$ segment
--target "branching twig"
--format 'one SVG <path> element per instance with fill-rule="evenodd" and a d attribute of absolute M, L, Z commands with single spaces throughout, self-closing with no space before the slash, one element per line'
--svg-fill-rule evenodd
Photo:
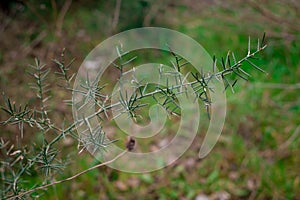
<path fill-rule="evenodd" d="M 121 7 L 121 4 L 122 0 L 116 0 L 116 4 L 113 18 L 112 23 L 112 32 L 115 31 L 119 20 L 120 11 Z"/>
<path fill-rule="evenodd" d="M 70 6 L 71 6 L 72 0 L 66 0 L 57 18 L 56 25 L 56 30 L 55 32 L 56 36 L 60 37 L 62 32 L 62 27 L 65 16 Z"/>

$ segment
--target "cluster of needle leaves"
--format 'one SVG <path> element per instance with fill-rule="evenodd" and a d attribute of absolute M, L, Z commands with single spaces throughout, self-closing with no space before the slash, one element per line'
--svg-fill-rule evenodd
<path fill-rule="evenodd" d="M 159 67 L 158 69 L 161 75 L 167 76 L 167 82 L 164 87 L 159 85 L 152 86 L 148 83 L 139 82 L 134 79 L 135 91 L 131 96 L 125 92 L 119 91 L 119 94 L 104 94 L 103 89 L 106 86 L 101 86 L 97 83 L 88 81 L 81 85 L 81 89 L 75 89 L 71 88 L 71 84 L 75 75 L 68 72 L 73 61 L 66 63 L 64 57 L 64 50 L 59 60 L 54 60 L 57 66 L 58 72 L 55 74 L 65 83 L 60 86 L 74 93 L 81 93 L 84 97 L 82 107 L 88 102 L 93 101 L 97 107 L 96 112 L 89 116 L 84 116 L 82 120 L 78 120 L 66 125 L 59 126 L 53 123 L 49 117 L 50 109 L 47 109 L 47 102 L 49 99 L 49 91 L 51 88 L 47 84 L 47 80 L 50 70 L 37 59 L 35 61 L 35 65 L 31 66 L 30 74 L 34 81 L 30 86 L 35 90 L 37 98 L 39 102 L 35 105 L 25 104 L 25 106 L 19 106 L 7 96 L 3 95 L 4 103 L 1 107 L 3 114 L 6 113 L 7 119 L 1 122 L 2 125 L 17 125 L 20 131 L 21 141 L 24 136 L 24 128 L 33 128 L 36 133 L 41 135 L 40 143 L 29 145 L 19 145 L 6 140 L 1 137 L 0 142 L 1 165 L 0 169 L 1 175 L 1 190 L 0 195 L 1 199 L 17 199 L 36 198 L 43 193 L 35 192 L 24 194 L 27 190 L 37 188 L 52 181 L 57 173 L 61 173 L 65 168 L 66 163 L 60 154 L 58 142 L 67 136 L 75 138 L 78 142 L 79 153 L 83 151 L 87 146 L 94 145 L 92 151 L 105 151 L 106 147 L 113 141 L 108 140 L 101 126 L 93 130 L 90 125 L 90 119 L 96 117 L 102 120 L 109 117 L 109 111 L 113 108 L 118 106 L 120 114 L 128 114 L 128 116 L 136 120 L 139 109 L 147 105 L 140 101 L 146 98 L 152 98 L 155 102 L 160 104 L 170 115 L 180 115 L 180 106 L 175 95 L 188 91 L 183 89 L 187 86 L 191 86 L 198 100 L 202 102 L 206 106 L 208 114 L 211 101 L 209 93 L 214 91 L 209 86 L 209 81 L 216 79 L 220 81 L 224 81 L 225 89 L 233 89 L 239 79 L 247 80 L 251 75 L 246 71 L 251 67 L 258 71 L 265 72 L 253 62 L 256 58 L 255 56 L 267 47 L 264 43 L 265 35 L 262 40 L 258 40 L 256 49 L 252 51 L 249 38 L 248 50 L 246 56 L 238 60 L 233 53 L 228 52 L 227 56 L 219 62 L 214 58 L 212 69 L 210 73 L 188 71 L 184 77 L 178 76 L 189 63 L 169 49 L 175 61 L 171 61 L 174 68 L 174 73 L 166 72 L 163 68 Z M 124 58 L 125 54 L 117 47 L 117 52 L 119 56 L 117 64 L 113 63 L 120 73 L 119 83 L 122 83 L 122 77 L 126 74 L 125 67 L 130 64 L 136 57 L 126 60 Z M 38 182 L 34 185 L 26 186 L 26 177 L 39 173 L 43 173 L 43 182 Z M 85 137 L 78 137 L 75 132 L 77 127 L 83 125 L 88 128 L 82 133 Z M 111 105 L 110 101 L 115 95 L 119 95 L 119 102 Z M 175 77 L 175 85 L 170 84 L 169 80 Z M 222 68 L 219 72 L 216 67 L 220 63 Z M 46 137 L 50 133 L 56 137 Z M 249 66 L 246 70 L 244 66 Z M 243 65 L 247 63 L 250 65 Z"/>

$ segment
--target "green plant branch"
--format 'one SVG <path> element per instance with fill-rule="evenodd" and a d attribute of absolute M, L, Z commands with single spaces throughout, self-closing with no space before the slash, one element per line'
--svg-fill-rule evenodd
<path fill-rule="evenodd" d="M 121 92 L 119 102 L 107 105 L 106 103 L 116 94 L 106 95 L 100 93 L 104 86 L 98 86 L 96 82 L 92 83 L 88 80 L 86 85 L 81 85 L 82 89 L 70 89 L 71 82 L 74 76 L 67 73 L 73 61 L 65 65 L 64 54 L 63 50 L 61 61 L 53 60 L 58 65 L 59 69 L 58 75 L 66 82 L 65 88 L 75 93 L 79 93 L 85 97 L 82 107 L 92 100 L 100 107 L 97 111 L 90 115 L 77 120 L 66 127 L 61 128 L 50 122 L 44 103 L 48 99 L 45 95 L 47 86 L 44 81 L 49 72 L 48 70 L 44 70 L 45 66 L 40 64 L 36 58 L 35 73 L 31 73 L 36 81 L 34 88 L 37 90 L 37 96 L 41 103 L 41 112 L 35 109 L 31 109 L 27 106 L 17 108 L 14 102 L 12 104 L 9 98 L 5 98 L 5 105 L 0 108 L 9 115 L 9 118 L 0 124 L 18 124 L 22 131 L 25 123 L 32 127 L 37 127 L 41 130 L 43 134 L 50 130 L 58 134 L 48 143 L 44 137 L 43 145 L 40 151 L 31 158 L 25 157 L 26 162 L 21 161 L 18 171 L 13 171 L 13 176 L 11 179 L 12 186 L 13 190 L 7 190 L 2 195 L 8 195 L 8 191 L 14 195 L 3 199 L 11 199 L 18 198 L 27 194 L 61 183 L 71 180 L 87 172 L 112 162 L 121 156 L 121 155 L 110 161 L 92 167 L 64 180 L 57 181 L 22 192 L 18 187 L 21 177 L 36 164 L 41 165 L 41 169 L 45 170 L 47 177 L 50 173 L 50 170 L 62 167 L 54 163 L 56 154 L 55 144 L 68 134 L 72 134 L 75 128 L 84 124 L 89 127 L 87 130 L 91 137 L 91 141 L 81 141 L 81 138 L 77 137 L 79 143 L 90 142 L 104 149 L 109 143 L 104 139 L 105 135 L 100 125 L 95 133 L 88 120 L 99 116 L 104 113 L 107 117 L 107 111 L 118 106 L 122 106 L 120 113 L 128 113 L 130 117 L 135 118 L 136 116 L 135 110 L 147 105 L 137 102 L 146 97 L 153 97 L 156 102 L 161 104 L 166 110 L 170 109 L 171 114 L 176 114 L 175 109 L 180 108 L 176 101 L 176 94 L 182 93 L 181 89 L 191 85 L 198 99 L 203 101 L 207 107 L 209 115 L 209 110 L 210 100 L 207 92 L 212 90 L 209 86 L 208 82 L 214 78 L 225 83 L 225 90 L 229 87 L 233 90 L 237 80 L 232 83 L 226 77 L 231 74 L 236 74 L 239 78 L 247 80 L 250 75 L 242 69 L 242 65 L 245 61 L 255 69 L 261 72 L 266 72 L 251 61 L 257 54 L 266 48 L 263 36 L 262 43 L 258 41 L 257 50 L 251 53 L 250 42 L 249 38 L 247 55 L 241 59 L 237 61 L 233 53 L 228 53 L 225 59 L 221 59 L 222 70 L 216 73 L 217 64 L 217 60 L 213 58 L 213 73 L 205 75 L 203 72 L 197 73 L 188 72 L 183 79 L 179 76 L 181 68 L 188 64 L 188 62 L 180 63 L 184 59 L 179 57 L 171 51 L 172 55 L 176 58 L 173 64 L 176 73 L 170 75 L 175 75 L 176 85 L 169 85 L 167 80 L 167 86 L 162 89 L 159 85 L 152 91 L 148 91 L 148 83 L 142 84 L 137 82 L 136 92 L 129 97 L 127 93 L 123 96 Z M 113 64 L 120 72 L 120 84 L 122 87 L 122 76 L 125 74 L 124 67 L 137 57 L 124 61 L 120 51 L 117 47 L 119 65 Z M 162 103 L 154 96 L 161 93 Z M 187 82 L 187 78 L 192 78 L 192 81 Z M 169 108 L 172 103 L 174 108 Z"/>
<path fill-rule="evenodd" d="M 224 69 L 221 71 L 211 75 L 204 77 L 203 78 L 201 83 L 204 84 L 208 81 L 214 78 L 220 79 L 221 78 L 227 81 L 224 77 L 230 74 L 235 73 L 236 73 L 235 70 L 241 70 L 242 63 L 247 62 L 256 69 L 262 72 L 266 73 L 265 71 L 260 68 L 250 61 L 248 59 L 252 58 L 267 47 L 267 45 L 264 45 L 256 50 L 256 51 L 252 53 L 248 53 L 246 56 L 229 67 Z M 106 111 L 122 104 L 121 102 L 117 102 L 117 103 L 102 107 L 102 108 L 97 111 L 93 114 L 87 117 L 89 119 L 93 118 L 98 115 Z M 165 88 L 161 89 L 158 89 L 153 91 L 136 97 L 136 101 L 146 97 L 150 97 L 154 95 L 162 92 L 166 92 L 166 91 L 171 88 Z M 172 86 L 172 89 L 176 89 L 188 86 L 191 86 L 197 83 L 199 83 L 199 80 L 195 80 L 187 83 L 185 83 L 178 85 Z M 224 67 L 226 67 L 225 64 L 224 62 Z M 244 70 L 242 72 L 246 73 Z"/>

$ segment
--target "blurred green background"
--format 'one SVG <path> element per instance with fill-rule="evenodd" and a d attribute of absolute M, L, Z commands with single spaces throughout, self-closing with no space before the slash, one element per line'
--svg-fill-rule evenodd
<path fill-rule="evenodd" d="M 166 27 L 186 34 L 198 41 L 211 55 L 216 55 L 218 59 L 226 55 L 228 50 L 233 51 L 237 57 L 241 58 L 246 55 L 249 35 L 253 39 L 253 43 L 266 32 L 268 48 L 259 56 L 258 64 L 267 71 L 268 75 L 253 71 L 253 77 L 247 82 L 238 82 L 235 95 L 227 91 L 228 108 L 226 121 L 221 138 L 209 156 L 202 160 L 198 159 L 198 152 L 205 131 L 199 130 L 199 136 L 183 157 L 170 166 L 162 170 L 147 174 L 132 174 L 120 172 L 104 167 L 84 175 L 74 181 L 49 188 L 39 199 L 47 199 L 178 199 L 182 200 L 191 199 L 201 200 L 210 199 L 300 199 L 300 149 L 299 145 L 300 105 L 300 64 L 299 60 L 300 50 L 300 1 L 294 0 L 273 1 L 269 0 L 234 0 L 230 1 L 210 0 L 128 0 L 94 1 L 72 0 L 61 1 L 51 0 L 31 1 L 1 1 L 0 26 L 0 89 L 20 103 L 30 102 L 34 104 L 35 100 L 28 84 L 31 80 L 25 72 L 36 56 L 54 72 L 58 68 L 51 60 L 59 57 L 65 47 L 67 60 L 76 59 L 71 70 L 76 72 L 87 53 L 103 40 L 116 33 L 133 28 L 148 26 Z M 76 141 L 71 140 L 61 143 L 62 154 L 70 156 L 70 165 L 56 179 L 67 177 L 90 166 L 96 161 L 87 153 L 76 155 Z M 71 94 L 55 89 L 51 92 L 52 98 L 49 106 L 53 111 L 54 122 L 60 123 L 65 118 L 71 120 L 71 108 L 61 103 L 63 99 L 69 99 Z M 1 127 L 1 137 L 17 142 L 19 133 L 17 127 Z M 26 184 L 31 185 L 43 180 L 42 176 L 36 175 L 27 178 Z M 25 136 L 23 144 L 29 143 L 39 135 L 28 131 Z M 57 88 L 55 80 L 50 78 L 50 83 L 53 88 Z M 170 132 L 174 129 L 173 124 L 168 124 Z M 115 79 L 114 74 L 109 74 L 108 79 Z M 0 119 L 6 118 L 1 112 Z"/>

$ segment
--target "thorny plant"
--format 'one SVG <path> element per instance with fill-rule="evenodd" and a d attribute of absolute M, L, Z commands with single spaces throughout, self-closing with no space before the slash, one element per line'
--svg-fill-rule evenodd
<path fill-rule="evenodd" d="M 210 112 L 209 108 L 211 103 L 209 91 L 213 92 L 213 89 L 208 87 L 208 83 L 213 79 L 223 80 L 225 84 L 225 89 L 233 89 L 239 79 L 247 80 L 250 75 L 243 66 L 247 63 L 258 71 L 266 72 L 252 62 L 257 54 L 266 48 L 264 35 L 262 40 L 258 40 L 256 49 L 251 52 L 250 41 L 249 37 L 249 41 L 247 55 L 239 60 L 235 57 L 234 53 L 228 52 L 227 56 L 221 59 L 221 63 L 222 70 L 217 72 L 217 60 L 214 56 L 212 69 L 212 73 L 195 73 L 189 70 L 182 81 L 180 76 L 169 74 L 170 77 L 176 77 L 176 85 L 170 85 L 167 78 L 166 88 L 159 85 L 152 87 L 147 83 L 136 82 L 136 89 L 133 95 L 129 96 L 125 93 L 120 92 L 120 100 L 115 104 L 110 104 L 110 101 L 114 94 L 104 94 L 103 91 L 104 86 L 87 81 L 86 85 L 81 85 L 82 90 L 76 90 L 70 87 L 75 74 L 70 75 L 69 72 L 70 67 L 74 60 L 67 64 L 65 62 L 64 50 L 59 60 L 52 60 L 57 64 L 59 72 L 56 73 L 59 79 L 63 79 L 65 84 L 61 86 L 70 91 L 82 93 L 85 98 L 86 102 L 93 100 L 98 107 L 98 109 L 95 113 L 69 125 L 60 127 L 53 123 L 49 117 L 50 110 L 47 110 L 47 101 L 50 87 L 46 83 L 50 70 L 48 69 L 36 59 L 30 74 L 33 78 L 35 82 L 31 85 L 36 92 L 37 99 L 40 101 L 39 106 L 31 108 L 29 104 L 17 107 L 15 102 L 4 95 L 4 105 L 0 108 L 9 117 L 0 123 L 4 125 L 18 125 L 22 139 L 24 136 L 24 126 L 39 129 L 37 133 L 42 135 L 41 143 L 30 146 L 22 146 L 17 147 L 9 141 L 5 141 L 2 137 L 0 140 L 1 168 L 1 199 L 15 199 L 38 198 L 42 193 L 37 191 L 48 188 L 47 187 L 71 180 L 87 172 L 96 168 L 112 162 L 121 156 L 121 154 L 112 160 L 105 162 L 83 171 L 71 177 L 59 181 L 55 181 L 55 174 L 63 171 L 66 165 L 60 155 L 57 143 L 67 136 L 74 137 L 78 142 L 79 153 L 83 151 L 87 144 L 93 144 L 97 150 L 104 151 L 108 145 L 112 142 L 106 138 L 105 133 L 101 127 L 95 130 L 90 129 L 89 119 L 98 117 L 102 120 L 109 117 L 108 112 L 115 106 L 121 106 L 120 113 L 127 113 L 128 116 L 136 120 L 138 116 L 137 114 L 139 109 L 147 105 L 141 101 L 146 97 L 151 98 L 156 102 L 160 104 L 170 115 L 180 115 L 180 109 L 175 95 L 183 91 L 178 89 L 188 85 L 192 87 L 198 100 L 206 106 L 208 117 Z M 119 56 L 118 62 L 113 64 L 120 72 L 119 82 L 122 83 L 122 76 L 126 73 L 125 66 L 129 65 L 136 57 L 127 60 L 123 60 L 126 53 L 122 53 L 121 49 L 117 47 L 117 52 Z M 184 67 L 190 64 L 177 55 L 170 48 L 170 51 L 175 60 L 172 64 L 176 72 L 181 72 Z M 44 182 L 25 187 L 26 177 L 40 172 L 44 174 Z M 83 124 L 87 125 L 88 129 L 85 132 L 90 136 L 84 138 L 85 142 L 75 134 L 76 127 Z M 126 152 L 133 150 L 135 142 L 134 138 L 130 138 L 122 155 Z M 46 137 L 49 132 L 55 133 L 56 136 L 50 140 Z M 231 77 L 237 78 L 233 81 Z M 163 73 L 163 69 L 158 69 Z"/>

